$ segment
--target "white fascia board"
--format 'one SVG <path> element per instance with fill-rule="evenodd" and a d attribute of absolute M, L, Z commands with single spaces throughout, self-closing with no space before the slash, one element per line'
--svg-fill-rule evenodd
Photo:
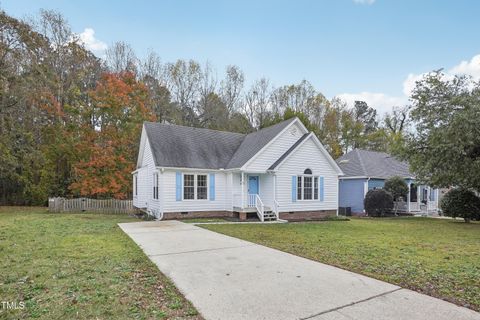
<path fill-rule="evenodd" d="M 338 179 L 344 180 L 355 179 L 366 179 L 369 177 L 365 176 L 343 176 Z"/>
<path fill-rule="evenodd" d="M 213 172 L 211 171 L 220 172 L 226 172 L 226 170 L 220 169 L 215 169 L 199 168 L 195 168 L 177 167 L 170 167 L 160 166 L 156 166 L 156 169 L 159 170 L 165 170 L 176 171 L 180 170 L 181 171 L 204 172 Z"/>

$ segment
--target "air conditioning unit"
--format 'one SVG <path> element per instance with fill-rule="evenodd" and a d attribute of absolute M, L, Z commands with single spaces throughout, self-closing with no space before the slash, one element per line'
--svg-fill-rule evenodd
<path fill-rule="evenodd" d="M 347 216 L 351 216 L 351 207 L 339 207 L 339 215 Z"/>

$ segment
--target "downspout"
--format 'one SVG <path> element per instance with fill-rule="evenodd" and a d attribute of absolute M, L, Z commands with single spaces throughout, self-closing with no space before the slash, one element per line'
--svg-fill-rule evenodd
<path fill-rule="evenodd" d="M 157 221 L 159 221 L 163 220 L 164 215 L 163 211 L 160 211 L 159 214 L 159 218 L 158 216 Z"/>
<path fill-rule="evenodd" d="M 244 173 L 242 170 L 241 175 L 240 181 L 241 189 L 241 208 L 242 210 L 245 206 L 244 205 L 245 202 L 244 200 L 244 196 L 245 180 Z"/>
<path fill-rule="evenodd" d="M 336 215 L 338 218 L 339 214 L 339 196 L 340 198 L 339 190 L 339 186 L 342 180 L 338 178 L 338 175 L 337 178 L 337 190 L 336 195 L 337 193 L 336 200 L 337 203 L 336 208 Z M 345 215 L 346 217 L 346 213 L 345 211 Z"/>
<path fill-rule="evenodd" d="M 159 170 L 160 174 L 159 179 L 160 181 L 158 182 L 159 192 L 159 217 L 157 217 L 158 222 L 159 221 L 163 220 L 164 216 L 164 193 L 165 185 L 164 183 L 165 179 L 160 177 L 163 177 L 164 171 L 165 173 L 165 168 L 163 167 L 162 166 Z"/>

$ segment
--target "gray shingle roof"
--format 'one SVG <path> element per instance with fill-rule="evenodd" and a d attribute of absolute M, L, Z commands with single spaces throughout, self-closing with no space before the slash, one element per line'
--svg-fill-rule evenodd
<path fill-rule="evenodd" d="M 389 178 L 394 176 L 409 177 L 413 177 L 413 173 L 410 173 L 408 163 L 401 161 L 386 153 L 370 151 L 359 149 L 355 149 L 335 160 L 345 174 L 345 177 L 362 176 L 368 177 Z"/>
<path fill-rule="evenodd" d="M 310 133 L 306 133 L 298 140 L 281 156 L 267 169 L 270 170 L 274 170 L 288 155 L 296 149 L 298 145 L 308 137 Z"/>
<path fill-rule="evenodd" d="M 221 131 L 160 123 L 144 122 L 145 128 L 152 150 L 155 166 L 170 167 L 209 169 L 232 168 L 238 168 L 243 165 L 296 118 L 292 118 L 272 126 L 247 135 L 243 134 Z"/>
<path fill-rule="evenodd" d="M 246 135 L 242 143 L 237 150 L 228 164 L 227 168 L 238 168 L 242 166 L 250 159 L 285 128 L 292 122 L 297 118 L 295 117 L 282 122 L 277 124 Z"/>

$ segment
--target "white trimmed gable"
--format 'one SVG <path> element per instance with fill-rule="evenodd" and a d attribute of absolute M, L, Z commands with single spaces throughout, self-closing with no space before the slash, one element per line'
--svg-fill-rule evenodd
<path fill-rule="evenodd" d="M 134 195 L 133 202 L 135 206 L 141 208 L 145 208 L 149 207 L 149 203 L 151 199 L 153 183 L 153 174 L 155 170 L 155 165 L 152 152 L 148 138 L 144 129 L 142 129 L 141 141 L 139 151 L 139 155 L 137 161 L 137 166 L 136 170 L 134 174 L 137 180 L 137 196 Z"/>
<path fill-rule="evenodd" d="M 305 134 L 309 132 L 298 119 L 293 122 L 281 132 L 268 144 L 245 164 L 242 169 L 247 171 L 256 172 L 264 172 L 293 145 Z"/>
<path fill-rule="evenodd" d="M 324 153 L 315 141 L 316 137 L 313 135 L 301 143 L 275 170 L 277 177 L 277 194 L 276 196 L 282 211 L 311 210 L 337 210 L 338 194 L 337 188 L 338 184 L 338 172 L 336 167 L 332 165 L 328 154 Z M 292 202 L 292 187 L 291 182 L 292 176 L 297 176 L 302 175 L 307 168 L 311 170 L 313 175 L 324 178 L 324 201 L 320 202 L 312 201 L 300 201 Z"/>
<path fill-rule="evenodd" d="M 136 168 L 137 169 L 141 168 L 142 166 L 144 155 L 144 153 L 146 145 L 148 145 L 149 149 L 150 149 L 149 143 L 147 143 L 147 135 L 145 130 L 145 126 L 143 124 L 140 140 L 140 142 L 138 154 Z"/>

